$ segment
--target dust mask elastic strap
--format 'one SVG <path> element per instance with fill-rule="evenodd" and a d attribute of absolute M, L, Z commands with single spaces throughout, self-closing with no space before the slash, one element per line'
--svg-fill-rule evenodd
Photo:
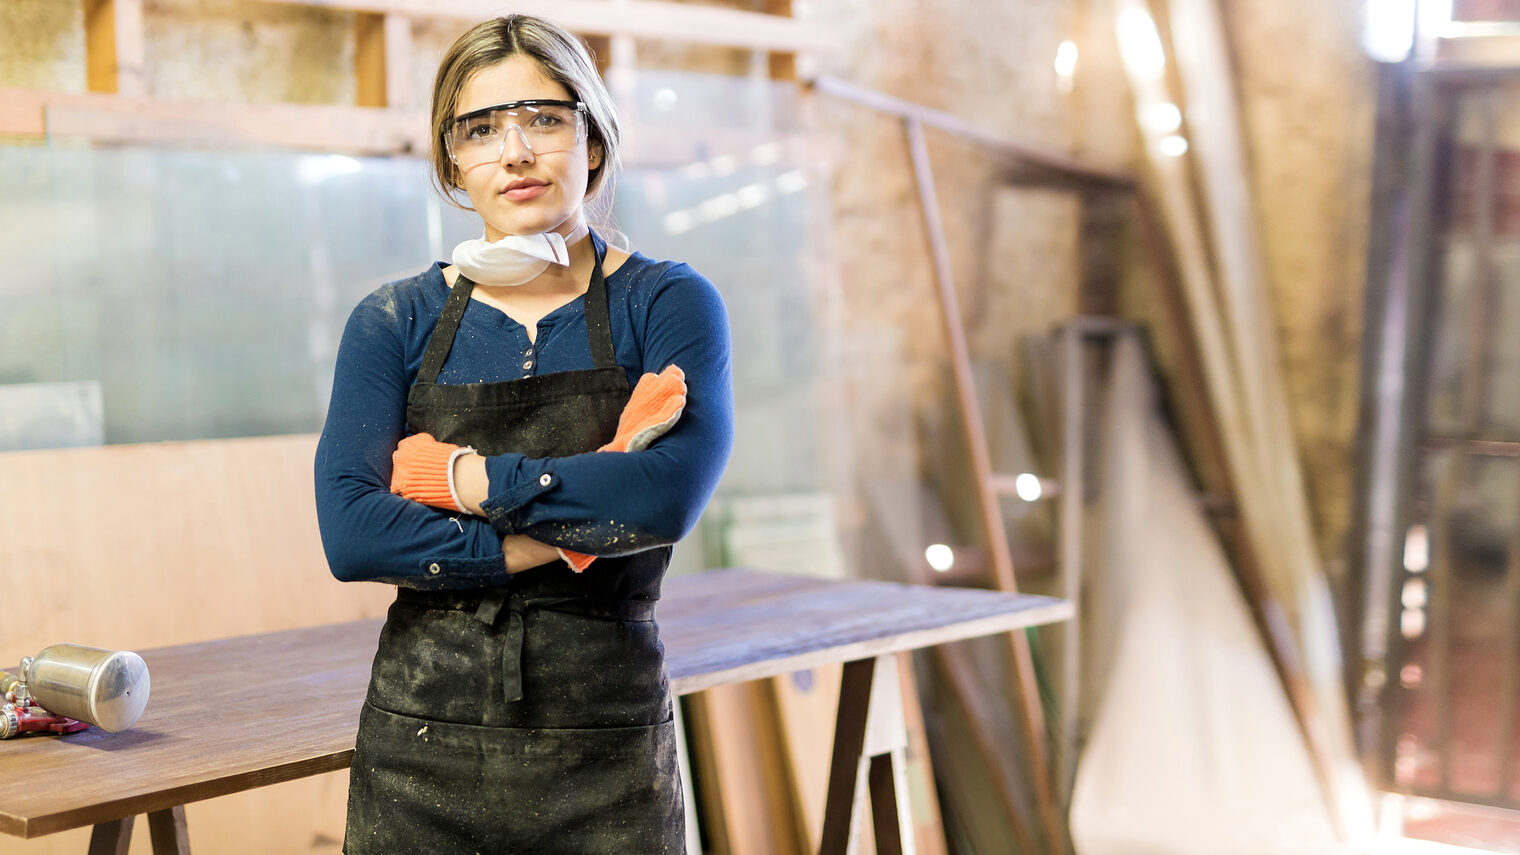
<path fill-rule="evenodd" d="M 453 250 L 452 263 L 469 279 L 479 284 L 495 286 L 512 286 L 524 283 L 538 276 L 552 263 L 568 266 L 570 262 L 568 250 L 563 237 L 556 232 L 528 235 L 508 235 L 494 242 L 481 238 L 462 242 Z"/>

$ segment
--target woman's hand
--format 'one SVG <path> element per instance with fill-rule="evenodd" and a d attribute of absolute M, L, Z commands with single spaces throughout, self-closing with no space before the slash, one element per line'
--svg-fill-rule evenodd
<path fill-rule="evenodd" d="M 561 560 L 558 549 L 553 546 L 536 540 L 526 535 L 506 535 L 503 540 L 502 548 L 507 570 L 511 574 Z"/>

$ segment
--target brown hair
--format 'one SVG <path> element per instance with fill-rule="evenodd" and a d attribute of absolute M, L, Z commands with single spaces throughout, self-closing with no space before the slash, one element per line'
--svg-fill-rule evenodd
<path fill-rule="evenodd" d="M 433 86 L 431 113 L 431 146 L 429 155 L 435 187 L 450 203 L 465 209 L 450 191 L 459 186 L 459 173 L 449 154 L 443 137 L 456 114 L 460 92 L 475 72 L 519 54 L 534 59 L 548 78 L 566 87 L 572 98 L 586 104 L 588 147 L 599 146 L 603 154 L 599 165 L 589 172 L 585 202 L 603 201 L 602 207 L 610 209 L 611 177 L 618 169 L 621 136 L 615 106 L 585 44 L 558 24 L 533 16 L 514 14 L 481 22 L 459 37 L 442 58 Z M 606 200 L 597 199 L 606 190 Z"/>

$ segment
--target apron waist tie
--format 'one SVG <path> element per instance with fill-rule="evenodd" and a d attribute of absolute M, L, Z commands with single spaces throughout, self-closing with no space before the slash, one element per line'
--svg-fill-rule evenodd
<path fill-rule="evenodd" d="M 475 618 L 490 626 L 496 626 L 505 611 L 507 622 L 502 658 L 502 674 L 504 694 L 507 702 L 519 701 L 522 697 L 521 659 L 524 633 L 524 615 L 528 610 L 539 609 L 608 620 L 651 621 L 654 617 L 656 601 L 586 597 L 526 597 L 515 591 L 497 589 L 481 600 L 475 611 Z"/>

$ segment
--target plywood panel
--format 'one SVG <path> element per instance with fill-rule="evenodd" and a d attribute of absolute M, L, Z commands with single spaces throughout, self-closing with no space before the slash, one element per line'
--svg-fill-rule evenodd
<path fill-rule="evenodd" d="M 112 648 L 134 649 L 382 615 L 393 594 L 387 586 L 338 583 L 328 572 L 317 533 L 312 475 L 315 435 L 0 453 L 0 589 L 7 591 L 5 615 L 0 620 L 0 659 L 11 664 L 53 642 L 70 641 Z M 341 842 L 347 787 L 347 772 L 336 772 L 188 805 L 187 820 L 193 851 L 204 853 L 255 851 L 337 852 Z M 33 840 L 5 839 L 8 855 L 46 855 L 83 852 L 88 845 L 88 830 L 82 829 Z M 253 707 L 302 700 L 283 685 L 248 685 L 246 703 Z M 132 853 L 149 852 L 148 823 L 142 820 L 134 831 Z M 238 842 L 260 841 L 254 850 Z"/>
<path fill-rule="evenodd" d="M 11 595 L 0 629 L 0 658 L 12 663 L 52 642 L 69 641 L 111 648 L 141 648 L 382 615 L 392 590 L 382 585 L 342 584 L 330 577 L 318 536 L 312 476 L 315 435 L 152 444 L 0 454 L 0 586 Z"/>
<path fill-rule="evenodd" d="M 796 831 L 798 821 L 789 795 L 775 708 L 763 681 L 751 681 L 709 688 L 687 699 L 693 738 L 691 746 L 699 786 L 701 819 L 713 855 L 804 855 Z"/>

